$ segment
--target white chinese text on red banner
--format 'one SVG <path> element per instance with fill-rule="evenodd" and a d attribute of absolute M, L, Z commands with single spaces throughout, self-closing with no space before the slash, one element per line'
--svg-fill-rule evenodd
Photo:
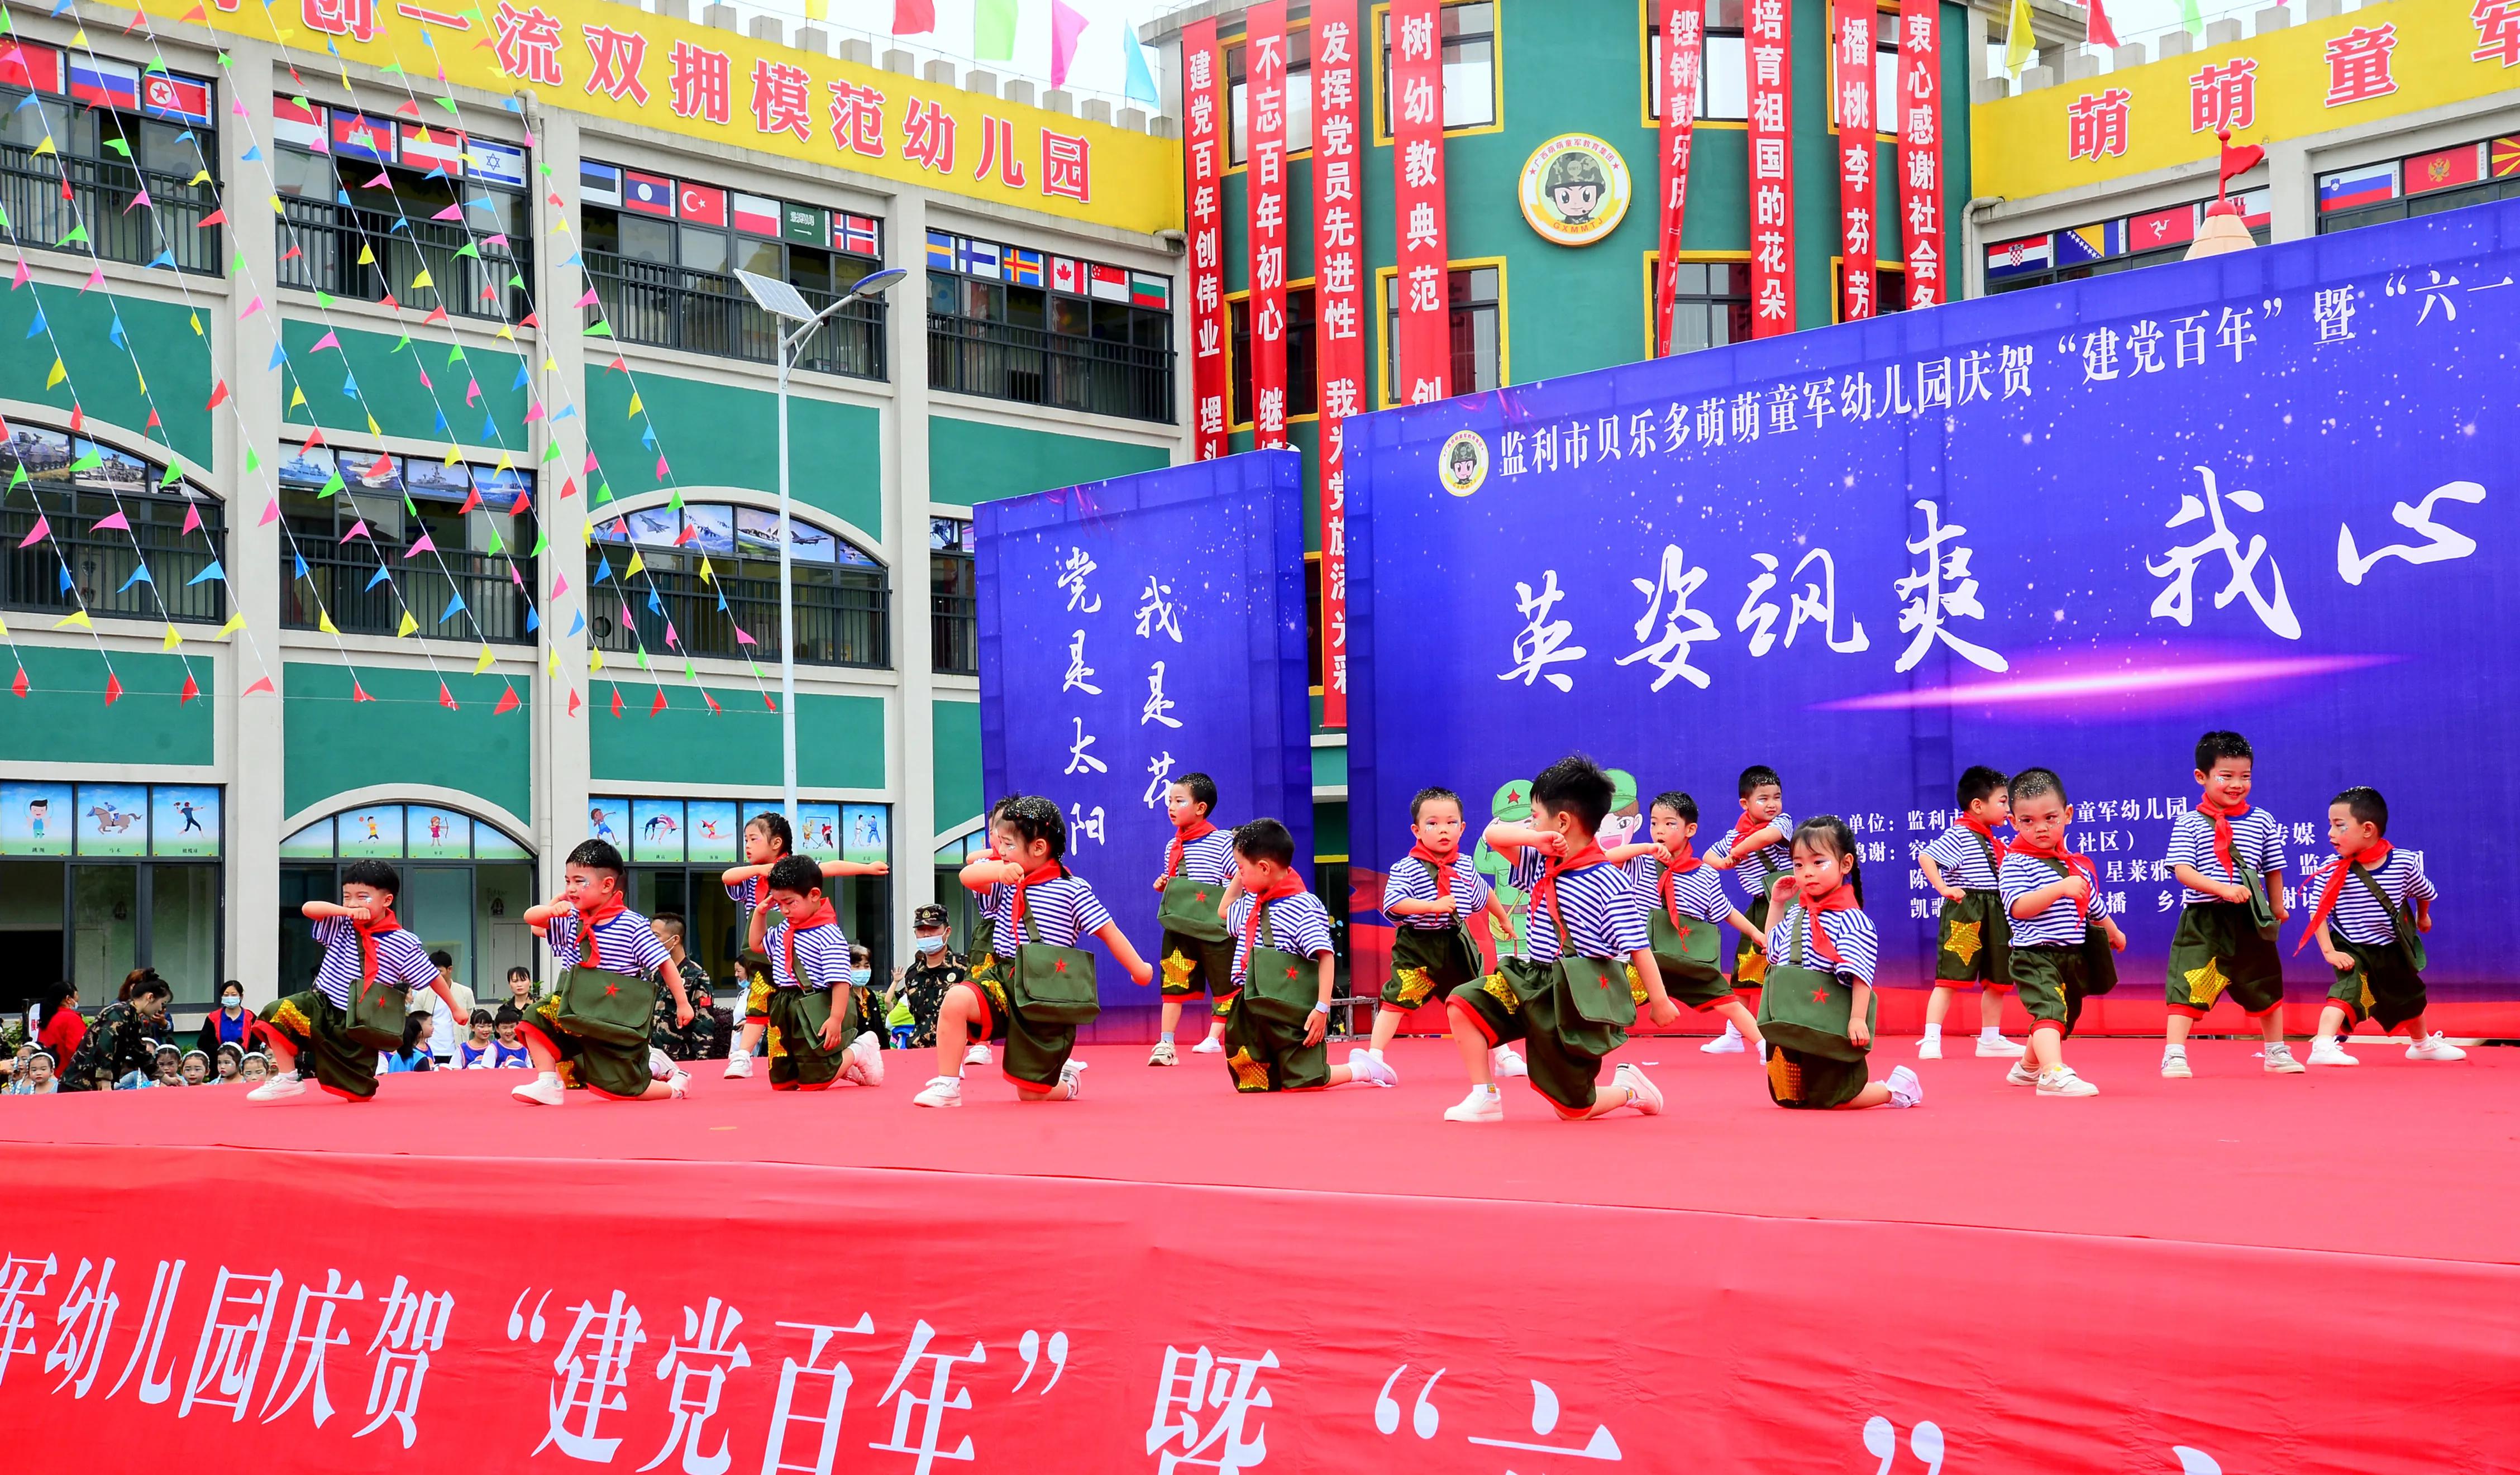
<path fill-rule="evenodd" d="M 1908 305 L 1913 307 L 1936 305 L 1948 299 L 1942 209 L 1943 185 L 1939 27 L 1939 0 L 1903 0 L 1899 22 L 1899 66 L 1900 87 L 1898 164 Z"/>
<path fill-rule="evenodd" d="M 1344 729 L 1347 709 L 1345 463 L 1344 419 L 1364 409 L 1364 265 L 1360 189 L 1362 112 L 1358 0 L 1317 0 L 1312 9 L 1315 312 L 1320 415 L 1319 437 L 1321 558 L 1322 725 Z"/>
<path fill-rule="evenodd" d="M 1265 0 L 1249 9 L 1244 52 L 1248 101 L 1246 145 L 1248 220 L 1250 381 L 1255 447 L 1269 448 L 1284 446 L 1288 376 L 1286 353 L 1286 269 L 1289 237 L 1286 181 L 1287 49 L 1284 0 Z"/>
<path fill-rule="evenodd" d="M 1183 30 L 1185 133 L 1184 148 L 1190 241 L 1190 334 L 1196 459 L 1212 459 L 1224 455 L 1228 416 L 1222 265 L 1221 174 L 1222 122 L 1215 22 L 1203 19 Z"/>
<path fill-rule="evenodd" d="M 1397 289 L 1399 296 L 1398 359 L 1393 380 L 1398 400 L 1421 404 L 1450 397 L 1451 341 L 1445 196 L 1440 15 L 1438 0 L 1395 0 L 1385 20 L 1391 30 L 1396 228 L 1399 236 Z"/>
<path fill-rule="evenodd" d="M 1795 325 L 1792 151 L 1789 122 L 1791 90 L 1791 10 L 1786 0 L 1750 0 L 1746 8 L 1744 61 L 1747 76 L 1749 171 L 1751 190 L 1751 268 L 1753 337 L 1763 337 L 1792 331 Z"/>
<path fill-rule="evenodd" d="M 1698 94 L 1702 60 L 1704 0 L 1667 0 L 1662 9 L 1661 95 L 1662 193 L 1660 216 L 1659 276 L 1656 298 L 1657 353 L 1668 353 L 1686 207 L 1694 111 Z"/>

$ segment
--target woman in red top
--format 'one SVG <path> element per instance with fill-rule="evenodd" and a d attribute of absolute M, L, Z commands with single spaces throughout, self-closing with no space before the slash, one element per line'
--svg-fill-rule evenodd
<path fill-rule="evenodd" d="M 38 998 L 39 1027 L 36 1044 L 58 1061 L 67 1061 L 74 1055 L 87 1031 L 86 1021 L 77 1008 L 78 1001 L 74 984 L 65 981 L 47 987 Z"/>

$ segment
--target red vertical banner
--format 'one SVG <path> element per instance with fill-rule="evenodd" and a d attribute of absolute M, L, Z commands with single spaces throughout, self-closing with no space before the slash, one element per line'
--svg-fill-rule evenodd
<path fill-rule="evenodd" d="M 1661 88 L 1662 192 L 1657 296 L 1657 354 L 1668 354 L 1685 216 L 1694 112 L 1699 89 L 1703 42 L 1704 0 L 1665 0 L 1661 12 Z"/>
<path fill-rule="evenodd" d="M 1839 176 L 1841 269 L 1837 290 L 1841 318 L 1850 321 L 1876 315 L 1877 258 L 1876 160 L 1875 28 L 1879 18 L 1873 0 L 1834 0 L 1834 111 Z"/>
<path fill-rule="evenodd" d="M 1747 139 L 1751 192 L 1751 268 L 1753 337 L 1764 337 L 1790 332 L 1795 327 L 1795 308 L 1791 107 L 1791 0 L 1747 0 L 1744 54 L 1748 112 Z"/>
<path fill-rule="evenodd" d="M 1347 718 L 1346 583 L 1347 558 L 1344 513 L 1344 419 L 1363 410 L 1365 291 L 1361 202 L 1361 44 L 1358 0 L 1316 0 L 1312 7 L 1313 160 L 1316 286 L 1314 293 L 1320 418 L 1321 626 L 1324 728 L 1344 729 Z"/>
<path fill-rule="evenodd" d="M 1195 459 L 1216 459 L 1225 453 L 1228 417 L 1226 340 L 1227 320 L 1223 297 L 1221 189 L 1223 128 L 1220 59 L 1217 53 L 1215 21 L 1203 20 L 1188 24 L 1183 33 L 1186 197 L 1190 241 L 1189 321 Z"/>
<path fill-rule="evenodd" d="M 1386 15 L 1392 56 L 1390 107 L 1394 131 L 1395 223 L 1397 232 L 1398 353 L 1394 382 L 1401 402 L 1423 403 L 1450 397 L 1452 355 L 1447 245 L 1439 0 L 1394 0 Z"/>
<path fill-rule="evenodd" d="M 1903 0 L 1899 24 L 1899 182 L 1909 307 L 1933 306 L 1949 299 L 1943 215 L 1941 65 L 1939 35 L 1941 0 Z"/>
<path fill-rule="evenodd" d="M 1247 95 L 1245 149 L 1250 298 L 1247 304 L 1251 360 L 1249 368 L 1255 447 L 1284 447 L 1288 377 L 1286 347 L 1286 273 L 1288 231 L 1285 150 L 1287 61 L 1284 0 L 1264 0 L 1247 10 L 1244 62 Z"/>

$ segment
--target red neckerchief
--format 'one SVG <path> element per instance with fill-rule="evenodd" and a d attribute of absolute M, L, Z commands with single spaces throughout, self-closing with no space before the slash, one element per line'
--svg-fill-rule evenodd
<path fill-rule="evenodd" d="M 1686 928 L 1686 923 L 1678 906 L 1673 876 L 1694 871 L 1701 864 L 1688 839 L 1679 842 L 1678 861 L 1663 861 L 1660 865 L 1658 883 L 1660 901 L 1675 927 Z"/>
<path fill-rule="evenodd" d="M 2214 836 L 2216 852 L 2228 874 L 2235 880 L 2240 876 L 2235 858 L 2234 836 L 2229 821 L 2247 814 L 2249 806 L 2243 802 L 2227 809 L 2218 806 L 2209 794 L 2201 797 L 2196 807 L 2197 812 L 2208 816 L 2214 823 Z"/>
<path fill-rule="evenodd" d="M 1241 939 L 1241 955 L 1247 971 L 1256 944 L 1256 934 L 1264 907 L 1271 902 L 1299 894 L 1304 889 L 1292 873 L 1281 877 L 1278 883 L 1265 891 L 1251 894 L 1251 905 L 1243 923 Z"/>
<path fill-rule="evenodd" d="M 1835 911 L 1860 911 L 1860 905 L 1852 886 L 1842 882 L 1829 893 L 1816 900 L 1800 893 L 1799 886 L 1791 876 L 1779 876 L 1778 886 L 1793 886 L 1797 894 L 1794 900 L 1812 915 L 1810 921 L 1812 941 L 1817 953 L 1834 967 L 1843 966 L 1843 959 L 1824 929 L 1823 914 Z"/>
<path fill-rule="evenodd" d="M 361 982 L 363 987 L 372 985 L 378 980 L 380 961 L 376 936 L 399 929 L 400 923 L 390 909 L 385 909 L 368 921 L 361 921 L 354 916 L 347 917 L 359 936 L 361 961 Z"/>
<path fill-rule="evenodd" d="M 2066 849 L 2060 832 L 2052 850 L 2037 849 L 2026 834 L 2016 835 L 2013 848 L 2019 853 L 2039 859 L 2062 863 L 2067 867 L 2069 874 L 2079 874 L 2090 884 L 2096 885 L 2097 872 L 2093 862 L 2086 856 Z M 2088 923 L 2089 912 L 2089 892 L 2075 899 L 2079 920 Z"/>
<path fill-rule="evenodd" d="M 626 903 L 616 891 L 608 902 L 591 910 L 581 905 L 575 909 L 579 926 L 578 939 L 584 965 L 601 968 L 602 964 L 595 929 L 598 924 L 626 910 Z"/>
<path fill-rule="evenodd" d="M 825 897 L 801 919 L 782 914 L 787 927 L 785 943 L 788 972 L 792 983 L 801 988 L 806 986 L 805 976 L 798 968 L 795 953 L 795 939 L 798 932 L 808 928 L 836 923 L 835 912 L 829 898 Z"/>
<path fill-rule="evenodd" d="M 1565 930 L 1556 898 L 1556 883 L 1559 875 L 1570 871 L 1578 871 L 1605 862 L 1606 858 L 1597 839 L 1588 839 L 1586 846 L 1574 855 L 1558 859 L 1547 859 L 1543 873 L 1530 892 L 1532 902 L 1546 908 L 1553 923 L 1562 934 Z"/>
<path fill-rule="evenodd" d="M 1026 909 L 1026 888 L 1033 884 L 1056 879 L 1067 873 L 1060 860 L 1053 859 L 1037 870 L 1024 873 L 1014 884 L 1014 894 L 1011 914 L 1011 924 L 1017 932 L 1017 942 L 1021 941 L 1020 931 Z"/>
<path fill-rule="evenodd" d="M 1740 842 L 1758 830 L 1769 827 L 1774 822 L 1754 817 L 1745 811 L 1732 828 L 1728 856 L 1736 854 Z"/>
<path fill-rule="evenodd" d="M 1218 828 L 1202 817 L 1188 826 L 1177 827 L 1176 835 L 1168 846 L 1164 870 L 1160 879 L 1167 883 L 1178 873 L 1188 844 L 1197 842 Z"/>
<path fill-rule="evenodd" d="M 1992 825 L 1981 823 L 1962 814 L 1959 821 L 1961 827 L 1973 831 L 1985 839 L 1992 849 L 1992 868 L 2000 868 L 2006 853 L 2006 844 L 1995 834 Z M 2016 836 L 2016 845 L 2020 842 Z"/>
<path fill-rule="evenodd" d="M 1422 843 L 1414 844 L 1408 856 L 1425 863 L 1432 869 L 1437 902 L 1445 902 L 1451 899 L 1453 877 L 1451 868 L 1454 860 L 1458 858 L 1458 847 L 1452 856 L 1439 856 Z"/>
<path fill-rule="evenodd" d="M 2339 855 L 2326 872 L 2326 885 L 2310 917 L 2305 934 L 2294 950 L 2296 954 L 2316 935 L 2330 914 L 2341 893 L 2344 882 L 2354 866 L 2360 864 L 2367 870 L 2383 865 L 2394 847 L 2383 837 L 2374 841 L 2372 845 L 2353 855 Z"/>

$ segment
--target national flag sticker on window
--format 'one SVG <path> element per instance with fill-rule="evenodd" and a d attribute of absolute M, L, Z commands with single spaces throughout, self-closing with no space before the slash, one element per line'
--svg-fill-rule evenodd
<path fill-rule="evenodd" d="M 1445 489 L 1456 497 L 1466 497 L 1476 492 L 1483 484 L 1489 469 L 1488 449 L 1482 436 L 1475 429 L 1464 428 L 1455 432 L 1443 445 L 1438 462 L 1438 475 Z"/>

